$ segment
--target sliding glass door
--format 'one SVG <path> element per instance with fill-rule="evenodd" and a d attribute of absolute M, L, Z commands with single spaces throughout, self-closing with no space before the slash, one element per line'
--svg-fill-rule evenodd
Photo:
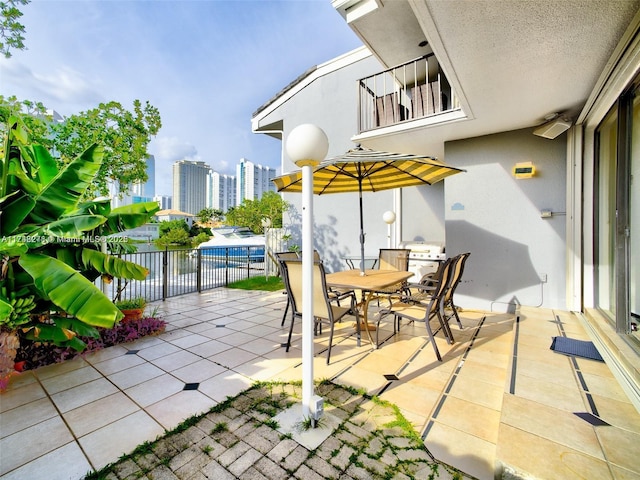
<path fill-rule="evenodd" d="M 597 228 L 595 238 L 595 278 L 597 307 L 615 325 L 617 333 L 636 335 L 640 312 L 639 278 L 640 274 L 640 89 L 637 82 L 634 87 L 625 92 L 598 127 L 596 136 L 597 142 L 595 217 Z"/>
<path fill-rule="evenodd" d="M 640 339 L 638 326 L 640 325 L 640 88 L 636 88 L 633 97 L 631 135 L 631 146 L 628 185 L 629 183 L 629 230 L 628 241 L 630 253 L 629 258 L 629 311 L 631 331 Z"/>

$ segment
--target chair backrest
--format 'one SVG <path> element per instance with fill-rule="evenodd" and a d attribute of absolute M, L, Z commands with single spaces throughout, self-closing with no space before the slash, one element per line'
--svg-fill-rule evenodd
<path fill-rule="evenodd" d="M 313 267 L 313 302 L 314 308 L 313 313 L 315 317 L 327 319 L 332 319 L 331 307 L 326 285 L 326 273 L 322 262 L 314 262 Z M 303 304 L 302 269 L 302 261 L 298 260 L 285 260 L 283 263 L 286 270 L 288 272 L 287 277 L 291 294 L 292 305 L 294 305 L 294 311 L 300 312 Z"/>
<path fill-rule="evenodd" d="M 407 271 L 408 269 L 410 249 L 380 249 L 379 251 L 378 270 L 386 270 Z"/>
<path fill-rule="evenodd" d="M 287 260 L 292 260 L 297 259 L 299 258 L 297 253 L 292 251 L 287 251 L 285 252 L 276 252 L 275 254 L 276 258 L 280 261 Z"/>
<path fill-rule="evenodd" d="M 451 267 L 451 272 L 448 289 L 445 298 L 445 302 L 449 302 L 452 298 L 454 292 L 462 277 L 465 262 L 470 255 L 470 251 L 466 253 L 460 254 L 453 258 L 453 263 Z"/>
<path fill-rule="evenodd" d="M 283 268 L 282 262 L 285 260 L 291 260 L 299 258 L 297 253 L 293 251 L 286 251 L 284 252 L 275 252 L 274 254 L 277 260 L 279 268 L 283 277 L 283 282 L 284 280 L 285 271 L 284 273 Z M 285 283 L 285 289 L 286 287 L 286 281 Z"/>
<path fill-rule="evenodd" d="M 436 274 L 436 281 L 434 293 L 434 297 L 442 297 L 446 292 L 449 286 L 450 282 L 450 278 L 454 264 L 455 258 L 448 258 Z"/>
<path fill-rule="evenodd" d="M 314 250 L 313 261 L 316 262 L 322 262 L 322 260 L 318 251 L 316 250 Z M 300 252 L 298 258 L 301 259 L 302 259 L 302 252 Z"/>
<path fill-rule="evenodd" d="M 301 314 L 302 303 L 296 305 L 296 299 L 293 293 L 292 288 L 292 284 L 286 262 L 289 261 L 293 261 L 297 259 L 297 255 L 293 252 L 283 252 L 285 254 L 281 256 L 277 252 L 276 255 L 280 265 L 280 269 L 287 296 L 289 301 L 289 305 L 294 315 L 300 316 Z M 289 254 L 293 253 L 296 256 L 289 255 Z"/>
<path fill-rule="evenodd" d="M 423 302 L 420 298 L 420 302 L 425 309 L 425 318 L 431 318 L 432 315 L 440 309 L 443 304 L 448 288 L 451 271 L 454 259 L 450 258 L 443 262 L 431 281 L 430 285 L 434 289 L 429 289 L 427 297 Z"/>

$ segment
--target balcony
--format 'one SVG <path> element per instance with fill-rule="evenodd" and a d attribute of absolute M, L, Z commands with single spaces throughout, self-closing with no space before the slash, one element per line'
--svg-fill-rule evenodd
<path fill-rule="evenodd" d="M 359 80 L 359 93 L 358 97 L 359 107 L 358 132 L 361 133 L 406 122 L 418 120 L 460 108 L 458 100 L 434 55 L 430 54 Z"/>

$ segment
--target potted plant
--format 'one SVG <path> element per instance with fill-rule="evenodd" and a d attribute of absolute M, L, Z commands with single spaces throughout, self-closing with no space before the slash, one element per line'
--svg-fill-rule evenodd
<path fill-rule="evenodd" d="M 122 322 L 132 321 L 141 319 L 145 308 L 147 303 L 145 297 L 137 297 L 129 299 L 115 301 L 115 305 L 124 315 Z"/>

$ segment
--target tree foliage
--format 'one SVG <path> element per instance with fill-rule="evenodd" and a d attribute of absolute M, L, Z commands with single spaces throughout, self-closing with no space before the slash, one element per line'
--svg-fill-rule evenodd
<path fill-rule="evenodd" d="M 162 246 L 173 245 L 190 245 L 194 246 L 205 241 L 209 240 L 211 233 L 210 229 L 200 227 L 194 224 L 190 229 L 185 219 L 177 219 L 176 220 L 164 221 L 160 222 L 159 227 L 159 237 L 156 243 Z"/>
<path fill-rule="evenodd" d="M 182 219 L 172 220 L 164 221 L 160 222 L 159 227 L 159 235 L 162 236 L 166 235 L 169 231 L 174 230 L 182 230 L 188 234 L 190 229 L 186 221 Z"/>
<path fill-rule="evenodd" d="M 149 156 L 147 149 L 152 135 L 156 135 L 161 126 L 160 112 L 147 101 L 144 105 L 138 100 L 133 101 L 133 111 L 129 111 L 116 101 L 101 103 L 98 107 L 67 118 L 64 122 L 53 124 L 55 149 L 61 153 L 61 159 L 65 163 L 76 156 L 90 145 L 95 143 L 104 145 L 105 153 L 105 160 L 96 178 L 96 183 L 91 194 L 108 194 L 108 180 L 118 180 L 121 186 L 128 186 L 137 181 L 143 182 L 147 180 L 146 167 L 146 160 Z"/>
<path fill-rule="evenodd" d="M 198 212 L 196 216 L 199 222 L 205 224 L 209 222 L 213 219 L 215 210 L 211 208 L 205 208 Z"/>
<path fill-rule="evenodd" d="M 19 117 L 11 117 L 4 126 L 4 136 L 0 151 L 0 314 L 0 329 L 19 330 L 24 339 L 70 346 L 79 350 L 85 346 L 76 336 L 96 333 L 94 327 L 110 327 L 122 317 L 121 313 L 93 282 L 101 276 L 106 282 L 116 278 L 143 280 L 149 272 L 146 268 L 105 253 L 102 238 L 143 224 L 159 209 L 156 202 L 143 203 L 112 209 L 108 200 L 81 201 L 99 170 L 103 159 L 103 148 L 94 144 L 67 164 L 59 167 L 46 148 L 30 141 L 28 129 Z"/>
<path fill-rule="evenodd" d="M 216 222 L 221 222 L 225 217 L 224 213 L 222 210 L 218 209 L 213 209 L 212 219 Z"/>
<path fill-rule="evenodd" d="M 21 50 L 25 49 L 23 32 L 25 32 L 25 27 L 18 21 L 23 14 L 18 7 L 28 4 L 30 0 L 6 0 L 0 2 L 0 53 L 7 58 L 11 58 L 11 49 Z"/>
<path fill-rule="evenodd" d="M 162 246 L 171 245 L 186 245 L 190 244 L 190 240 L 189 233 L 181 228 L 177 227 L 169 230 L 158 238 L 157 243 Z"/>
<path fill-rule="evenodd" d="M 264 233 L 263 220 L 267 218 L 271 221 L 271 226 L 275 228 L 281 228 L 283 212 L 289 208 L 289 204 L 283 200 L 281 196 L 275 192 L 270 191 L 265 193 L 260 200 L 249 200 L 245 199 L 242 204 L 231 209 L 227 212 L 225 222 L 229 225 L 248 227 L 256 234 Z"/>
<path fill-rule="evenodd" d="M 108 195 L 108 182 L 117 180 L 123 188 L 137 182 L 147 181 L 146 160 L 149 156 L 148 147 L 152 136 L 157 134 L 162 125 L 159 111 L 147 101 L 144 105 L 138 100 L 133 101 L 133 110 L 129 111 L 116 101 L 102 103 L 97 107 L 68 117 L 62 122 L 54 122 L 43 103 L 26 100 L 20 102 L 14 95 L 7 98 L 0 96 L 0 122 L 5 123 L 10 116 L 19 113 L 26 113 L 23 120 L 29 129 L 32 140 L 57 153 L 59 165 L 65 165 L 93 144 L 104 145 L 104 158 L 99 171 L 91 185 L 87 190 L 85 197 L 90 198 L 100 195 Z"/>

